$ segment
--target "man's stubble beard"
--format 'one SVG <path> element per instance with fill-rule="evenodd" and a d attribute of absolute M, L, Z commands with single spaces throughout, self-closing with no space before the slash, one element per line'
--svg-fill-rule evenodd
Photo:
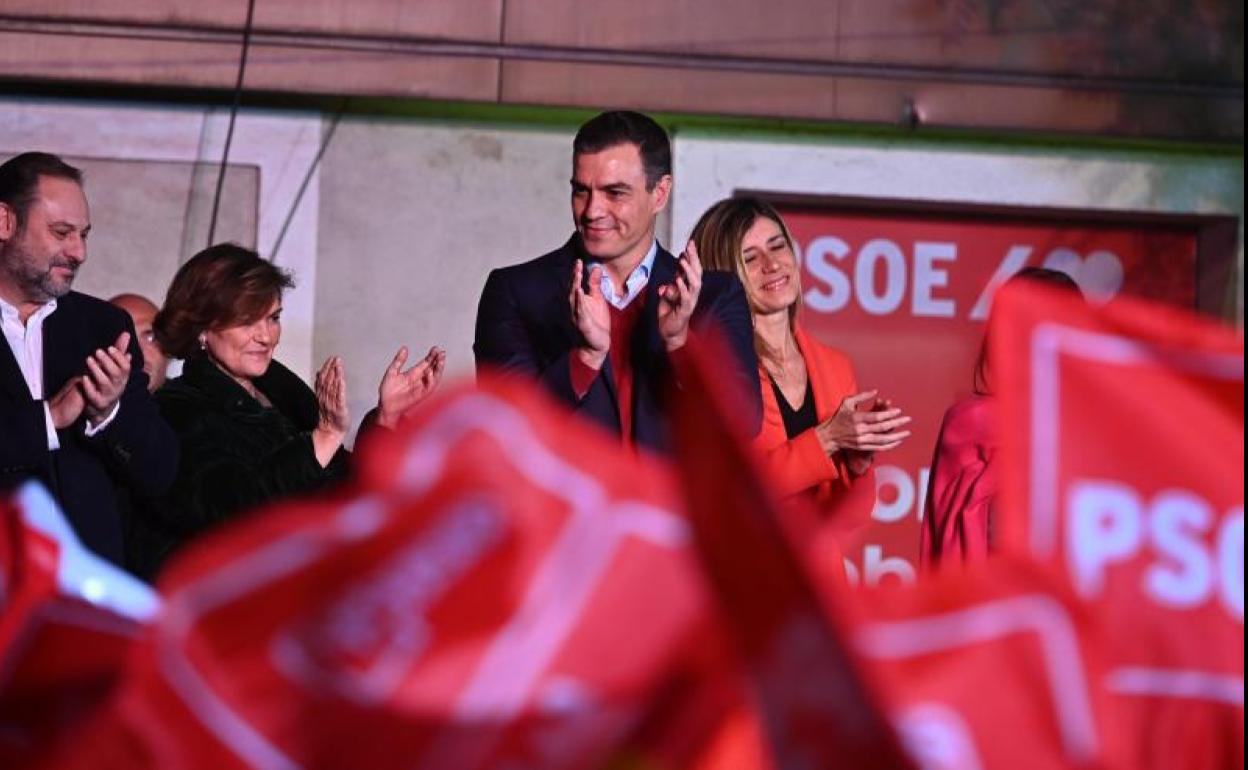
<path fill-rule="evenodd" d="M 10 243 L 0 248 L 0 274 L 7 278 L 9 283 L 17 287 L 30 301 L 43 303 L 65 296 L 71 289 L 78 267 L 70 263 L 53 261 L 42 273 L 32 267 L 28 253 L 15 243 Z M 71 277 L 62 284 L 58 284 L 52 276 L 52 270 L 57 267 L 67 267 L 73 271 Z"/>

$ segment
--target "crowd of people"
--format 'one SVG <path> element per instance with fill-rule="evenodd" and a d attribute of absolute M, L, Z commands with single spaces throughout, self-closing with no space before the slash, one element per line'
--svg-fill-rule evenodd
<path fill-rule="evenodd" d="M 86 259 L 91 220 L 81 172 L 54 155 L 28 151 L 0 165 L 0 306 L 6 343 L 0 353 L 0 489 L 34 477 L 49 487 L 87 548 L 147 579 L 153 579 L 172 553 L 200 533 L 271 501 L 332 485 L 349 471 L 345 439 L 351 426 L 341 357 L 325 360 L 310 387 L 274 358 L 281 336 L 282 293 L 294 287 L 294 276 L 243 247 L 219 243 L 195 255 L 177 271 L 160 306 L 130 293 L 106 302 L 71 290 L 75 275 Z M 662 127 L 641 113 L 613 110 L 582 124 L 573 141 L 571 203 L 575 231 L 563 246 L 531 261 L 491 271 L 480 296 L 473 348 L 478 368 L 531 378 L 573 412 L 611 432 L 627 447 L 661 454 L 671 452 L 666 400 L 668 382 L 679 382 L 690 339 L 715 335 L 725 351 L 723 390 L 731 394 L 776 490 L 790 501 L 794 526 L 808 528 L 818 563 L 841 571 L 839 544 L 868 522 L 874 500 L 873 459 L 909 438 L 909 417 L 876 387 L 861 388 L 848 357 L 808 335 L 801 323 L 799 266 L 792 237 L 775 208 L 754 197 L 717 202 L 700 218 L 683 253 L 671 254 L 656 241 L 656 220 L 668 203 L 673 184 L 670 141 Z M 380 378 L 376 407 L 363 419 L 361 434 L 396 428 L 438 387 L 447 354 L 438 346 L 410 365 L 408 347 L 400 347 Z M 990 534 L 986 504 L 975 502 L 927 518 L 923 553 L 933 561 L 983 552 Z M 946 450 L 938 450 L 937 478 L 958 477 Z M 183 361 L 180 376 L 165 379 L 170 359 Z M 942 440 L 959 435 L 960 418 L 946 425 Z M 950 494 L 936 493 L 927 502 L 944 505 Z M 976 517 L 973 527 L 962 522 L 963 508 Z"/>

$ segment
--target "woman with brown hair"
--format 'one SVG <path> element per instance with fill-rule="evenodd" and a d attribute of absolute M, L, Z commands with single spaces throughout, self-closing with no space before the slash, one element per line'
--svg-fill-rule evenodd
<path fill-rule="evenodd" d="M 219 244 L 198 253 L 177 271 L 153 327 L 159 343 L 168 354 L 185 360 L 181 376 L 168 382 L 156 395 L 162 414 L 178 436 L 182 450 L 178 476 L 164 505 L 163 537 L 150 538 L 143 548 L 157 551 L 148 559 L 152 569 L 180 541 L 256 505 L 315 489 L 343 476 L 348 455 L 342 444 L 350 425 L 343 365 L 340 357 L 330 357 L 318 371 L 313 390 L 273 357 L 281 335 L 282 292 L 293 287 L 292 276 L 249 250 L 232 244 Z M 392 428 L 437 387 L 446 357 L 435 347 L 421 362 L 404 371 L 408 351 L 401 347 L 382 377 L 377 408 L 365 421 Z"/>
<path fill-rule="evenodd" d="M 799 324 L 800 273 L 791 236 L 775 208 L 756 198 L 745 197 L 722 200 L 704 213 L 691 235 L 705 268 L 735 272 L 743 283 L 751 310 L 763 403 L 762 427 L 754 442 L 765 458 L 770 477 L 780 494 L 813 502 L 819 518 L 816 527 L 839 540 L 868 522 L 875 496 L 871 465 L 874 454 L 897 447 L 910 433 L 902 429 L 911 419 L 877 396 L 876 390 L 859 391 L 851 363 L 844 354 L 813 339 Z M 838 572 L 843 568 L 824 558 L 823 568 Z"/>

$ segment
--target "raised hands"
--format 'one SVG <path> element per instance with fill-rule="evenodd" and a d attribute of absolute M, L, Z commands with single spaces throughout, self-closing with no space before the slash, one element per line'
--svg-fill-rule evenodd
<path fill-rule="evenodd" d="M 47 402 L 54 427 L 59 430 L 67 428 L 77 421 L 85 412 L 90 425 L 97 426 L 106 420 L 118 402 L 127 385 L 131 368 L 131 358 L 127 350 L 130 340 L 129 332 L 122 332 L 110 347 L 95 350 L 85 361 L 86 371 L 84 375 L 71 378 Z"/>
<path fill-rule="evenodd" d="M 601 368 L 610 348 L 610 309 L 601 288 L 602 266 L 594 266 L 589 272 L 588 291 L 582 289 L 584 264 L 579 258 L 575 262 L 569 297 L 569 303 L 574 324 L 581 336 L 583 344 L 576 349 L 576 353 L 586 365 L 596 370 Z"/>
<path fill-rule="evenodd" d="M 315 453 L 318 461 L 322 467 L 327 466 L 344 439 L 349 426 L 349 412 L 347 400 L 345 372 L 342 361 L 338 356 L 330 356 L 316 374 L 314 388 L 318 409 L 318 423 L 312 434 Z"/>
<path fill-rule="evenodd" d="M 829 455 L 841 450 L 856 474 L 864 471 L 874 453 L 894 449 L 912 432 L 900 429 L 912 420 L 886 400 L 877 399 L 878 391 L 872 390 L 854 394 L 843 399 L 835 414 L 815 428 L 825 452 Z M 866 410 L 860 409 L 865 403 L 870 405 Z"/>
<path fill-rule="evenodd" d="M 683 347 L 687 339 L 690 320 L 698 300 L 702 285 L 703 269 L 694 242 L 690 241 L 678 261 L 679 272 L 673 282 L 659 287 L 658 327 L 666 349 L 669 353 Z"/>
<path fill-rule="evenodd" d="M 412 409 L 425 400 L 438 386 L 445 366 L 446 354 L 444 350 L 435 346 L 431 348 L 424 358 L 406 370 L 402 369 L 409 357 L 409 349 L 405 345 L 398 350 L 384 373 L 379 388 L 377 422 L 384 427 L 393 428 L 409 415 Z"/>

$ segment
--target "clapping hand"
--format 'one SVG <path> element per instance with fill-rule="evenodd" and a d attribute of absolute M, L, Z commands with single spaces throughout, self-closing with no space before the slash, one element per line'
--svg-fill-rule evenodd
<path fill-rule="evenodd" d="M 445 366 L 446 352 L 437 346 L 431 348 L 423 359 L 406 370 L 402 369 L 409 357 L 409 349 L 404 346 L 399 349 L 384 373 L 379 388 L 377 422 L 384 427 L 393 428 L 410 415 L 412 410 L 434 392 L 440 381 Z"/>
<path fill-rule="evenodd" d="M 94 351 L 86 360 L 86 373 L 79 381 L 85 402 L 84 407 L 89 422 L 96 426 L 106 420 L 119 400 L 128 382 L 131 369 L 131 358 L 127 350 L 130 340 L 130 333 L 123 331 L 111 346 Z"/>
<path fill-rule="evenodd" d="M 848 396 L 842 401 L 835 414 L 816 427 L 821 444 L 828 456 L 842 450 L 854 473 L 864 473 L 874 453 L 895 449 L 912 432 L 900 429 L 912 420 L 887 400 L 877 398 L 879 391 L 871 390 Z M 859 406 L 871 402 L 870 410 L 861 410 Z"/>
<path fill-rule="evenodd" d="M 690 241 L 678 261 L 678 274 L 673 282 L 659 287 L 658 327 L 666 349 L 669 353 L 683 347 L 687 340 L 690 319 L 697 304 L 702 285 L 703 269 L 694 242 Z"/>
<path fill-rule="evenodd" d="M 74 377 L 67 381 L 58 392 L 47 401 L 48 408 L 51 415 L 54 427 L 58 430 L 67 428 L 75 422 L 81 415 L 85 407 L 85 400 L 81 386 L 82 377 Z"/>
<path fill-rule="evenodd" d="M 344 439 L 350 423 L 346 389 L 345 373 L 342 361 L 339 357 L 333 356 L 326 360 L 316 375 L 314 388 L 318 409 L 318 423 L 312 434 L 315 454 L 322 467 L 327 466 Z"/>
<path fill-rule="evenodd" d="M 610 334 L 611 322 L 609 306 L 601 288 L 602 266 L 594 266 L 589 272 L 588 291 L 582 288 L 584 264 L 580 259 L 575 262 L 569 296 L 569 303 L 574 324 L 581 336 L 583 343 L 575 352 L 587 366 L 595 370 L 601 369 L 610 348 Z"/>

